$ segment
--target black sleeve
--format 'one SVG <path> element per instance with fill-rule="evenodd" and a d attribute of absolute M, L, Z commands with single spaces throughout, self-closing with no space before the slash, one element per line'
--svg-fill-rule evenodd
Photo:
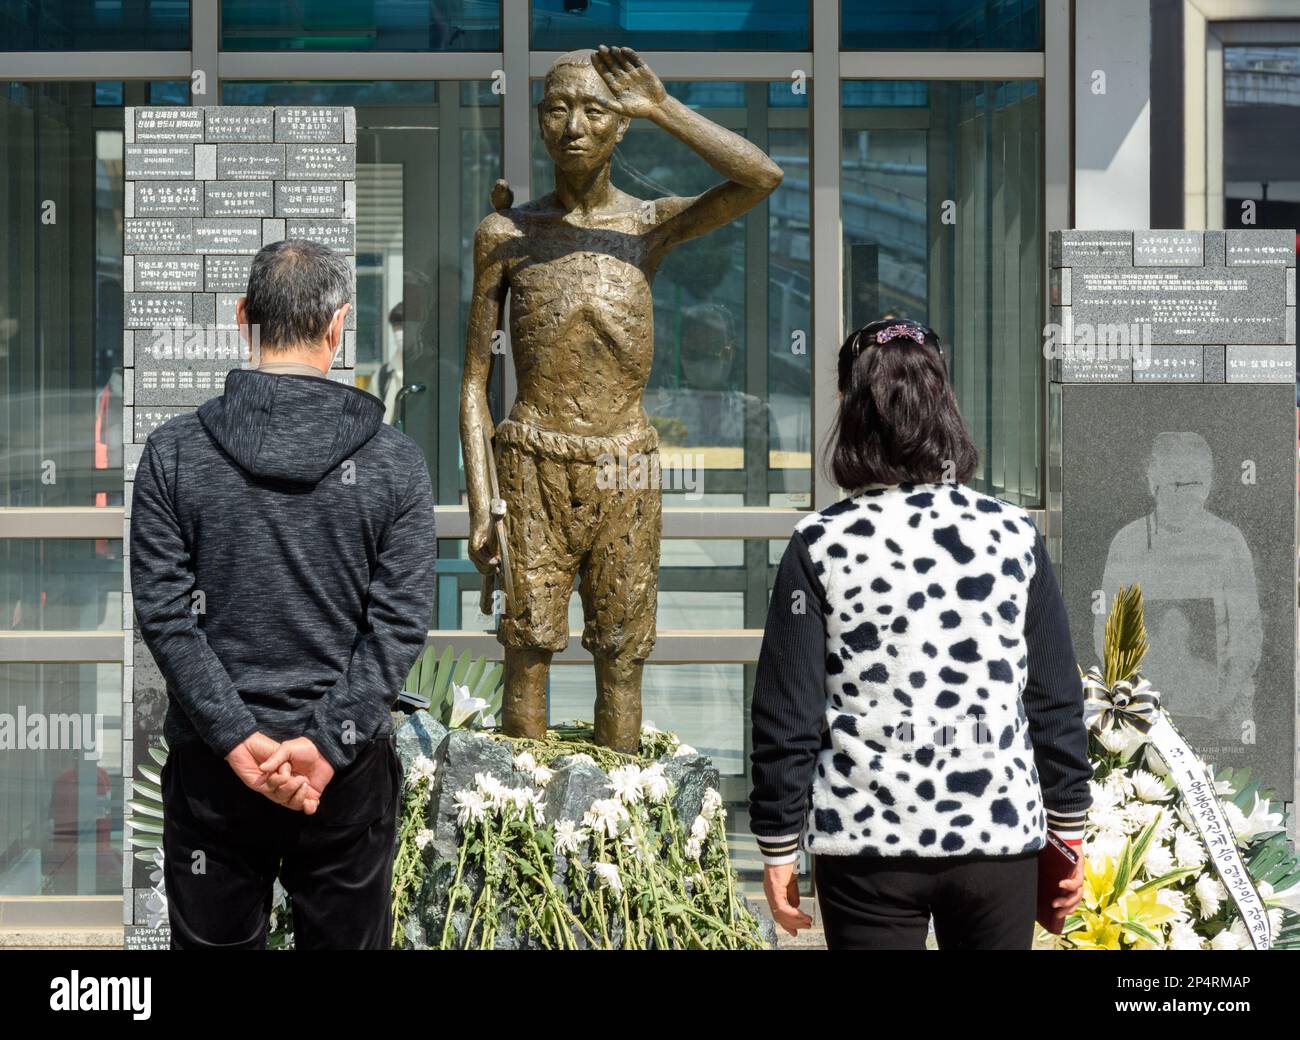
<path fill-rule="evenodd" d="M 435 596 L 436 537 L 431 482 L 424 458 L 419 458 L 392 525 L 382 541 L 370 583 L 365 632 L 354 645 L 348 669 L 318 703 L 305 734 L 337 771 L 351 764 L 363 746 L 387 728 L 390 711 L 427 639 Z"/>
<path fill-rule="evenodd" d="M 221 758 L 258 729 L 256 720 L 243 701 L 226 670 L 209 645 L 190 601 L 196 585 L 190 550 L 175 511 L 169 482 L 153 439 L 147 439 L 133 487 L 131 516 L 129 528 L 131 585 L 134 611 L 143 639 L 165 679 L 169 689 L 207 746 Z"/>
<path fill-rule="evenodd" d="M 756 674 L 752 705 L 752 791 L 750 797 L 750 823 L 765 862 L 775 864 L 797 860 L 800 836 L 803 831 L 825 711 L 826 597 L 802 536 L 795 531 L 781 562 L 771 598 Z"/>
<path fill-rule="evenodd" d="M 1083 722 L 1083 693 L 1063 600 L 1041 535 L 1035 532 L 1035 570 L 1029 586 L 1024 632 L 1027 646 L 1027 682 L 1022 697 L 1025 708 L 1046 811 L 1048 827 L 1067 840 L 1082 838 L 1085 814 L 1092 801 L 1088 784 L 1093 772 L 1088 757 L 1087 732 Z"/>

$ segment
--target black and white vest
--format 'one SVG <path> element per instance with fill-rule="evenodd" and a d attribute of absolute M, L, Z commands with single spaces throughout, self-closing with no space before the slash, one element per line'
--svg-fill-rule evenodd
<path fill-rule="evenodd" d="M 873 486 L 799 522 L 798 529 L 823 588 L 826 625 L 825 727 L 812 786 L 803 844 L 812 854 L 930 856 L 1015 854 L 1035 850 L 1044 843 L 1045 813 L 1022 696 L 1027 676 L 1023 615 L 1035 566 L 1036 528 L 1026 511 L 956 483 Z"/>

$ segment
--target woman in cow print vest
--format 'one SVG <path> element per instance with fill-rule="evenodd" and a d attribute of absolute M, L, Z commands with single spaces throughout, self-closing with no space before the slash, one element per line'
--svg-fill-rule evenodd
<path fill-rule="evenodd" d="M 830 464 L 836 483 L 854 494 L 800 521 L 784 555 L 773 591 L 753 694 L 751 826 L 764 857 L 767 895 L 777 922 L 792 934 L 812 922 L 798 908 L 796 867 L 801 847 L 812 855 L 817 894 L 829 948 L 923 948 L 931 919 L 941 948 L 1028 948 L 1036 910 L 1036 860 L 1048 828 L 1077 846 L 1090 800 L 1082 691 L 1062 600 L 1040 535 L 1025 510 L 967 487 L 978 458 L 949 384 L 941 345 L 933 331 L 913 321 L 890 319 L 871 323 L 848 338 L 839 355 L 840 406 Z M 1082 876 L 1075 876 L 1057 896 L 1061 907 L 1076 905 Z"/>

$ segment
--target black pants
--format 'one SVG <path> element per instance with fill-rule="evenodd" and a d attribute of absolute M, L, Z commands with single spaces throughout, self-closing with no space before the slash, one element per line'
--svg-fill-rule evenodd
<path fill-rule="evenodd" d="M 391 885 L 402 770 L 392 738 L 382 738 L 364 747 L 350 767 L 337 773 L 325 789 L 317 812 L 310 816 L 279 805 L 244 785 L 226 762 L 199 743 L 172 748 L 162 771 L 164 806 L 164 877 L 173 949 L 265 949 L 274 884 L 277 875 L 291 898 L 295 947 L 301 949 L 388 949 L 391 941 Z"/>
<path fill-rule="evenodd" d="M 1031 946 L 1036 912 L 1037 852 L 1010 857 L 916 857 L 816 856 L 813 863 L 816 892 L 829 949 L 924 949 L 931 915 L 934 919 L 937 942 L 941 949 L 1024 950 Z"/>

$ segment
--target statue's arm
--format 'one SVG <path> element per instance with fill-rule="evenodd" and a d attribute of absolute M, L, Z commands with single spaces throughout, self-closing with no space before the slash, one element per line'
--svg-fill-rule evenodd
<path fill-rule="evenodd" d="M 697 196 L 663 199 L 656 202 L 656 245 L 659 251 L 665 251 L 679 244 L 707 233 L 736 219 L 768 197 L 780 184 L 784 175 L 780 167 L 759 148 L 738 134 L 711 121 L 669 95 L 650 118 L 654 122 L 688 145 L 727 180 Z"/>
<path fill-rule="evenodd" d="M 483 432 L 492 433 L 493 429 L 487 398 L 487 388 L 492 366 L 492 342 L 495 331 L 503 327 L 507 284 L 505 273 L 504 250 L 509 228 L 509 218 L 493 213 L 482 221 L 475 234 L 473 256 L 473 290 L 467 328 L 465 357 L 462 380 L 460 415 L 461 444 L 466 476 L 470 526 L 469 553 L 476 566 L 486 572 L 492 564 L 493 552 L 490 543 L 490 490 Z"/>
<path fill-rule="evenodd" d="M 692 149 L 726 180 L 722 183 L 696 197 L 663 199 L 656 202 L 656 248 L 659 253 L 734 220 L 770 195 L 783 180 L 783 171 L 767 154 L 743 137 L 711 121 L 667 94 L 659 78 L 631 48 L 609 48 L 602 45 L 593 56 L 593 64 L 612 95 L 618 110 L 625 116 L 647 118 Z"/>

